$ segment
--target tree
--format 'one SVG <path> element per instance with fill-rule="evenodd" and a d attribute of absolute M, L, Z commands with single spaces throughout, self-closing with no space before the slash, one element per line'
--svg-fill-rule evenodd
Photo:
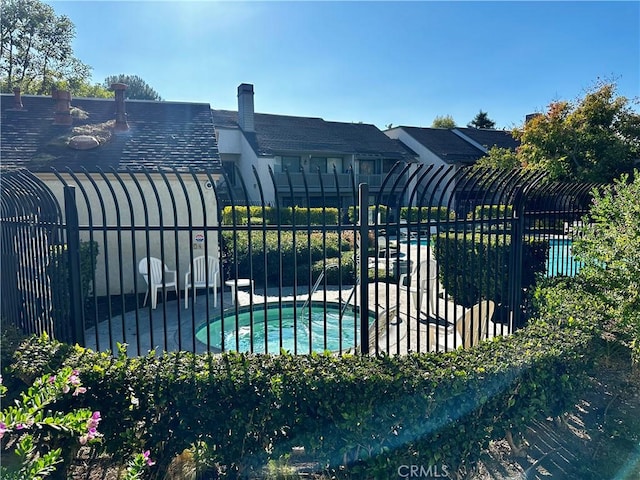
<path fill-rule="evenodd" d="M 104 88 L 102 84 L 92 84 L 87 81 L 81 81 L 76 79 L 76 80 L 56 82 L 56 88 L 62 90 L 67 90 L 71 93 L 73 97 L 106 98 L 113 98 L 114 94 L 111 90 Z"/>
<path fill-rule="evenodd" d="M 125 94 L 128 99 L 151 100 L 161 101 L 162 99 L 159 94 L 140 77 L 136 75 L 119 74 L 119 75 L 110 76 L 106 78 L 103 84 L 104 88 L 109 88 L 114 83 L 125 83 L 128 87 Z"/>
<path fill-rule="evenodd" d="M 517 153 L 512 149 L 500 147 L 494 145 L 487 153 L 487 154 L 476 162 L 475 167 L 482 168 L 506 169 L 510 170 L 521 166 Z"/>
<path fill-rule="evenodd" d="M 479 112 L 470 123 L 467 124 L 468 127 L 475 128 L 480 128 L 493 129 L 495 126 L 495 122 L 489 118 L 487 112 L 479 111 Z"/>
<path fill-rule="evenodd" d="M 454 120 L 450 114 L 445 116 L 436 116 L 432 124 L 432 128 L 455 128 L 456 124 Z"/>
<path fill-rule="evenodd" d="M 71 43 L 75 36 L 75 27 L 69 18 L 63 15 L 57 16 L 52 7 L 37 0 L 1 0 L 2 14 L 0 21 L 0 89 L 4 92 L 11 92 L 14 87 L 20 87 L 23 93 L 48 94 L 57 83 L 65 80 L 70 83 L 87 81 L 91 68 L 74 57 Z"/>
<path fill-rule="evenodd" d="M 605 306 L 603 310 L 628 336 L 632 349 L 634 364 L 640 362 L 640 277 L 640 190 L 640 171 L 634 170 L 632 181 L 627 173 L 600 191 L 594 190 L 593 204 L 589 213 L 589 221 L 585 222 L 580 235 L 573 245 L 573 251 L 577 258 L 585 263 L 580 273 L 592 290 L 603 302 Z"/>
<path fill-rule="evenodd" d="M 517 153 L 520 162 L 525 168 L 546 170 L 552 179 L 604 182 L 609 182 L 632 169 L 635 160 L 640 159 L 640 115 L 630 108 L 628 99 L 616 95 L 616 86 L 613 82 L 597 85 L 588 92 L 583 99 L 576 103 L 561 101 L 551 103 L 546 114 L 534 116 L 522 129 L 513 133 L 522 142 Z"/>

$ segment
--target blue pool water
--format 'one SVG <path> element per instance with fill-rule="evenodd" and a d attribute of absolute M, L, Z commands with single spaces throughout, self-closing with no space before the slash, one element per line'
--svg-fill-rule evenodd
<path fill-rule="evenodd" d="M 546 273 L 548 277 L 557 276 L 575 276 L 582 267 L 582 263 L 574 259 L 572 253 L 572 243 L 570 239 L 549 239 L 549 253 L 546 265 Z M 422 238 L 419 243 L 422 246 L 429 246 L 428 238 Z M 410 241 L 410 245 L 417 245 L 418 241 L 414 239 Z"/>
<path fill-rule="evenodd" d="M 251 339 L 253 338 L 253 353 L 265 353 L 265 337 L 267 353 L 278 354 L 281 347 L 289 352 L 301 354 L 309 353 L 309 339 L 311 338 L 312 350 L 317 352 L 345 350 L 354 347 L 359 331 L 352 307 L 347 308 L 340 320 L 340 305 L 336 303 L 312 304 L 310 322 L 308 306 L 302 310 L 303 304 L 299 303 L 294 306 L 292 302 L 283 303 L 281 320 L 280 305 L 274 302 L 272 306 L 261 304 L 253 306 L 253 319 L 250 306 L 238 310 L 237 321 L 235 309 L 227 311 L 222 321 L 219 316 L 197 328 L 196 337 L 200 342 L 207 344 L 208 336 L 212 348 L 245 352 L 251 352 Z M 370 323 L 374 320 L 370 313 Z M 327 343 L 325 348 L 325 334 Z"/>
<path fill-rule="evenodd" d="M 547 276 L 575 276 L 584 264 L 574 259 L 572 253 L 572 242 L 568 239 L 549 239 L 549 253 L 546 266 Z"/>

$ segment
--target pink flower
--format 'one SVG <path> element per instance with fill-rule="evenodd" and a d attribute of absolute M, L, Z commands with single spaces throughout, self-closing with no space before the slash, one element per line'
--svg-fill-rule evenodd
<path fill-rule="evenodd" d="M 53 384 L 55 382 L 56 378 L 56 376 L 55 375 L 48 377 L 48 383 Z"/>
<path fill-rule="evenodd" d="M 65 394 L 69 392 L 70 391 L 70 387 L 68 385 L 64 385 L 63 390 L 62 390 Z"/>
<path fill-rule="evenodd" d="M 4 422 L 0 422 L 0 437 L 1 439 L 4 435 L 4 433 L 8 431 L 7 426 Z"/>
<path fill-rule="evenodd" d="M 15 426 L 16 430 L 21 430 L 27 427 L 26 426 L 26 425 L 22 423 L 17 423 Z"/>
<path fill-rule="evenodd" d="M 79 442 L 81 445 L 85 445 L 87 443 L 88 439 L 89 438 L 85 435 L 79 437 Z"/>
<path fill-rule="evenodd" d="M 79 396 L 78 395 L 86 392 L 86 388 L 84 387 L 76 387 L 73 394 L 71 395 L 75 396 Z"/>
<path fill-rule="evenodd" d="M 143 453 L 143 455 L 144 459 L 149 467 L 150 466 L 156 465 L 154 464 L 157 463 L 149 458 L 150 454 L 150 451 L 148 450 Z"/>

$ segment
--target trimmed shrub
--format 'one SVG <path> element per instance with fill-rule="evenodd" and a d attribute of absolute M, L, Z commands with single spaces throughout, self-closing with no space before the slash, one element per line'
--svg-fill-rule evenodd
<path fill-rule="evenodd" d="M 455 299 L 456 303 L 469 307 L 484 299 L 492 300 L 500 304 L 507 303 L 510 285 L 518 279 L 511 278 L 509 264 L 512 254 L 511 237 L 507 235 L 469 233 L 465 234 L 451 233 L 444 233 L 433 237 L 434 250 L 439 266 L 440 279 L 445 290 Z M 524 241 L 522 259 L 522 277 L 519 283 L 520 288 L 525 289 L 530 288 L 536 282 L 536 275 L 545 271 L 549 246 L 546 240 L 529 239 Z"/>
<path fill-rule="evenodd" d="M 435 206 L 433 207 L 402 207 L 400 210 L 400 218 L 409 222 L 436 221 L 443 221 L 455 219 L 455 212 L 445 207 L 439 206 Z"/>
<path fill-rule="evenodd" d="M 258 285 L 265 281 L 269 284 L 278 285 L 282 278 L 282 286 L 290 286 L 295 283 L 305 285 L 309 284 L 309 276 L 311 265 L 324 259 L 331 259 L 336 258 L 341 254 L 340 249 L 344 250 L 350 248 L 347 243 L 338 241 L 338 234 L 333 232 L 318 232 L 296 231 L 294 240 L 294 234 L 291 230 L 277 232 L 251 231 L 250 238 L 248 232 L 223 232 L 223 248 L 228 259 L 227 265 L 231 266 L 227 273 L 230 278 L 236 278 L 236 263 L 238 277 L 253 278 Z"/>
<path fill-rule="evenodd" d="M 583 387 L 595 336 L 578 323 L 534 324 L 508 337 L 501 337 L 472 349 L 447 353 L 400 356 L 270 355 L 173 353 L 128 359 L 122 350 L 115 357 L 32 337 L 18 352 L 13 374 L 23 377 L 55 371 L 64 365 L 78 368 L 88 392 L 73 403 L 101 411 L 104 450 L 121 458 L 143 449 L 150 449 L 159 460 L 155 472 L 161 474 L 174 456 L 193 443 L 205 442 L 228 477 L 249 477 L 261 471 L 270 461 L 288 455 L 293 447 L 304 447 L 306 454 L 336 478 L 392 478 L 399 464 L 447 465 L 451 472 L 471 468 L 488 442 L 509 432 L 518 433 L 535 417 L 559 415 L 570 408 Z"/>
<path fill-rule="evenodd" d="M 69 323 L 70 309 L 69 278 L 69 262 L 67 244 L 64 245 L 55 245 L 50 247 L 50 260 L 47 269 L 47 274 L 51 280 L 52 302 L 53 307 L 52 316 L 59 325 Z M 89 308 L 90 297 L 93 292 L 93 277 L 96 267 L 99 250 L 97 241 L 80 241 L 80 261 L 81 291 L 82 297 L 85 303 L 85 308 Z"/>
<path fill-rule="evenodd" d="M 477 205 L 474 210 L 468 213 L 467 218 L 472 219 L 494 220 L 497 219 L 509 219 L 512 217 L 513 205 L 495 205 L 491 204 L 489 205 Z"/>
<path fill-rule="evenodd" d="M 228 206 L 223 209 L 222 216 L 222 223 L 225 225 L 234 225 L 234 218 L 236 225 L 245 225 L 249 222 L 253 224 L 289 225 L 293 224 L 302 226 L 307 225 L 338 225 L 339 212 L 337 208 L 315 208 L 295 207 L 295 220 L 294 217 L 294 209 L 290 207 L 284 207 L 280 208 L 270 207 L 254 206 L 242 206 L 234 207 Z"/>
<path fill-rule="evenodd" d="M 338 258 L 333 258 L 328 261 L 322 260 L 315 262 L 312 268 L 313 278 L 317 279 L 323 270 L 325 270 L 325 280 L 328 285 L 354 285 L 356 281 L 356 271 L 355 256 L 353 251 L 346 251 L 341 256 L 340 263 L 338 263 Z"/>

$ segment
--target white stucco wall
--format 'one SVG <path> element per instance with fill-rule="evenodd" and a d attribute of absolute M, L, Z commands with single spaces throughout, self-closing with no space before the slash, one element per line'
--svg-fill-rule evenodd
<path fill-rule="evenodd" d="M 76 186 L 76 202 L 81 229 L 80 240 L 90 240 L 90 233 L 81 228 L 92 226 L 94 240 L 98 243 L 99 253 L 97 261 L 95 292 L 99 296 L 108 294 L 133 293 L 136 285 L 139 293 L 146 292 L 146 283 L 138 271 L 138 263 L 148 255 L 164 259 L 170 270 L 177 270 L 179 286 L 183 288 L 184 276 L 188 270 L 191 249 L 194 256 L 208 254 L 219 258 L 217 236 L 218 217 L 214 190 L 208 187 L 209 179 L 206 175 L 193 176 L 189 174 L 179 175 L 167 173 L 164 178 L 158 174 L 150 175 L 156 190 L 144 174 L 120 174 L 120 181 L 112 174 L 106 174 L 104 179 L 97 174 L 91 175 L 95 185 L 91 183 L 87 175 L 77 174 L 78 181 L 65 174 L 64 179 L 67 184 Z M 40 178 L 50 187 L 64 211 L 64 183 L 52 174 L 41 174 Z M 85 188 L 86 197 L 82 192 L 79 183 Z"/>
<path fill-rule="evenodd" d="M 219 153 L 238 154 L 242 154 L 242 147 L 243 135 L 239 129 L 235 128 L 216 127 L 218 148 Z"/>
<path fill-rule="evenodd" d="M 426 166 L 430 165 L 434 165 L 433 172 L 439 167 L 449 167 L 448 163 L 444 161 L 437 155 L 419 142 L 401 127 L 396 127 L 383 132 L 389 137 L 400 141 L 418 155 L 418 161 Z M 443 188 L 447 183 L 448 177 L 438 184 L 434 183 L 430 184 L 433 188 L 429 188 L 428 196 L 431 196 L 435 188 L 435 192 L 433 195 L 434 203 L 448 204 L 452 193 L 453 188 L 449 188 L 447 192 L 443 192 Z M 415 180 L 408 190 L 411 191 L 416 187 Z"/>
<path fill-rule="evenodd" d="M 248 198 L 252 202 L 259 202 L 261 198 L 260 195 L 260 190 L 253 172 L 253 167 L 255 167 L 263 189 L 264 200 L 267 204 L 275 202 L 275 191 L 271 177 L 268 171 L 269 166 L 274 167 L 276 160 L 272 157 L 258 157 L 241 130 L 234 128 L 223 128 L 217 128 L 218 148 L 220 154 L 235 154 L 239 155 L 236 165 L 246 185 Z M 241 180 L 237 178 L 237 183 Z M 241 187 L 238 183 L 237 187 Z"/>

